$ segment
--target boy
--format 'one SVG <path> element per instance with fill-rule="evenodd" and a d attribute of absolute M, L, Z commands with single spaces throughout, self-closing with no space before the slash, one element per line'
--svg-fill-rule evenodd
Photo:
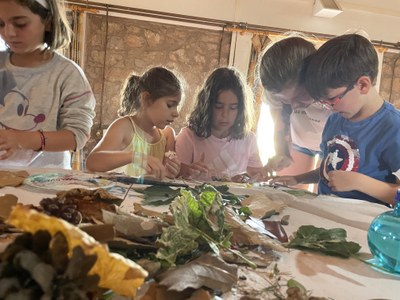
<path fill-rule="evenodd" d="M 395 193 L 399 186 L 399 181 L 392 173 L 400 170 L 400 112 L 380 97 L 374 86 L 378 72 L 378 59 L 376 51 L 368 39 L 356 34 L 348 34 L 333 38 L 320 47 L 318 51 L 309 57 L 302 73 L 302 79 L 307 90 L 314 99 L 321 99 L 321 103 L 335 112 L 329 117 L 322 135 L 321 149 L 323 153 L 323 159 L 320 169 L 294 176 L 284 176 L 276 178 L 272 181 L 293 185 L 300 183 L 310 183 L 319 181 L 318 194 L 334 194 L 341 197 L 361 199 L 373 202 L 388 204 L 394 204 Z"/>

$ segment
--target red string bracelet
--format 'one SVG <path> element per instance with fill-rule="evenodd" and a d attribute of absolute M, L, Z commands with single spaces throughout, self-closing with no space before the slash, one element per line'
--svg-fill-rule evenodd
<path fill-rule="evenodd" d="M 41 130 L 38 130 L 39 135 L 40 133 L 41 145 L 39 151 L 43 151 L 45 149 L 46 143 L 46 139 L 44 135 L 43 130 L 39 129 Z"/>

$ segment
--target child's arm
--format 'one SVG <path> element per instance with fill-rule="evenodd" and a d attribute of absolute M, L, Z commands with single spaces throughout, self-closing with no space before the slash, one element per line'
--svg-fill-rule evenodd
<path fill-rule="evenodd" d="M 356 172 L 342 171 L 332 171 L 328 173 L 329 177 L 329 182 L 328 186 L 335 192 L 344 192 L 354 190 L 356 190 L 389 204 L 394 205 L 394 201 L 397 190 L 400 186 L 399 185 L 399 180 L 397 180 L 397 184 L 393 184 L 381 181 L 373 178 L 361 173 Z"/>
<path fill-rule="evenodd" d="M 275 156 L 270 159 L 266 167 L 268 172 L 279 171 L 289 166 L 292 161 L 289 148 L 290 144 L 290 139 L 289 135 L 290 129 L 290 113 L 284 110 L 283 106 L 277 107 L 271 106 L 270 111 L 274 124 L 274 136 L 275 152 Z"/>
<path fill-rule="evenodd" d="M 169 178 L 173 178 L 177 177 L 179 173 L 181 168 L 181 164 L 179 160 L 177 159 L 176 155 L 173 157 L 169 157 L 166 155 L 163 162 L 166 168 L 167 174 L 166 176 Z M 171 152 L 175 154 L 175 134 L 174 129 L 168 126 L 163 131 L 164 135 L 166 138 L 166 142 L 165 153 Z"/>
<path fill-rule="evenodd" d="M 126 147 L 129 145 L 132 134 L 132 127 L 129 121 L 125 118 L 120 118 L 113 122 L 109 127 L 103 137 L 87 157 L 86 166 L 89 171 L 98 171 L 102 172 L 111 170 L 131 163 L 133 159 L 133 155 L 132 151 L 125 151 Z"/>
<path fill-rule="evenodd" d="M 297 175 L 285 176 L 278 176 L 273 178 L 270 182 L 273 183 L 280 183 L 289 186 L 294 186 L 300 184 L 307 184 L 316 183 L 318 182 L 320 177 L 319 174 L 319 168 L 309 172 Z"/>
<path fill-rule="evenodd" d="M 0 157 L 0 159 L 5 159 L 11 156 L 14 150 L 23 149 L 52 151 L 64 151 L 66 148 L 72 150 L 76 148 L 75 136 L 70 130 L 63 130 L 47 132 L 33 131 L 2 130 L 0 130 L 0 150 L 5 151 Z"/>
<path fill-rule="evenodd" d="M 130 144 L 132 137 L 132 127 L 130 121 L 126 118 L 119 118 L 110 125 L 102 139 L 96 146 L 88 156 L 86 163 L 87 170 L 104 172 L 132 163 L 140 163 L 147 173 L 152 175 L 158 179 L 164 179 L 166 171 L 161 161 L 155 157 L 141 153 L 135 153 L 130 150 L 123 150 Z"/>

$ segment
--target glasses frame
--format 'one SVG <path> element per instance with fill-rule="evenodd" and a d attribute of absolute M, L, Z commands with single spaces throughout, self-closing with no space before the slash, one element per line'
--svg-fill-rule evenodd
<path fill-rule="evenodd" d="M 347 95 L 347 93 L 354 89 L 355 86 L 357 82 L 354 82 L 346 88 L 346 90 L 341 93 L 340 94 L 333 97 L 331 97 L 325 100 L 319 100 L 318 102 L 323 106 L 329 109 L 331 109 L 340 101 Z"/>

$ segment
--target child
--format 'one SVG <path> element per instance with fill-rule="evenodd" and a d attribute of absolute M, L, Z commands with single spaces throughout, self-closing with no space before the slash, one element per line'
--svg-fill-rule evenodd
<path fill-rule="evenodd" d="M 305 89 L 299 82 L 299 75 L 304 59 L 316 51 L 314 45 L 299 35 L 292 35 L 271 44 L 261 56 L 259 66 L 259 74 L 264 90 L 264 97 L 269 105 L 274 124 L 275 156 L 270 159 L 267 165 L 268 172 L 281 171 L 277 174 L 296 174 L 310 171 L 315 168 L 315 158 L 320 152 L 321 135 L 327 119 L 331 112 L 318 103 L 314 101 Z"/>
<path fill-rule="evenodd" d="M 176 150 L 178 158 L 182 163 L 181 176 L 207 180 L 212 179 L 220 179 L 229 180 L 234 176 L 247 172 L 251 177 L 262 173 L 262 164 L 260 160 L 255 135 L 250 131 L 252 123 L 252 101 L 247 92 L 247 88 L 239 72 L 232 68 L 218 68 L 210 74 L 197 96 L 195 107 L 188 120 L 188 126 L 182 129 L 176 140 Z"/>
<path fill-rule="evenodd" d="M 70 41 L 70 29 L 66 18 L 63 1 L 49 0 L 0 0 L 0 34 L 8 48 L 6 52 L 0 52 L 0 160 L 6 160 L 19 151 L 45 151 L 31 166 L 71 168 L 70 163 L 71 156 L 69 151 L 83 148 L 89 137 L 94 115 L 95 100 L 89 84 L 81 68 L 70 60 L 54 51 L 68 45 Z"/>
<path fill-rule="evenodd" d="M 133 75 L 129 76 L 123 89 L 119 113 L 120 117 L 111 124 L 102 139 L 87 157 L 87 169 L 94 171 L 107 171 L 124 166 L 119 169 L 132 176 L 138 176 L 149 174 L 159 179 L 166 177 L 173 178 L 179 173 L 181 163 L 174 157 L 169 158 L 165 156 L 166 152 L 174 150 L 175 134 L 172 128 L 168 126 L 178 117 L 178 108 L 183 92 L 182 84 L 178 78 L 170 71 L 162 67 L 155 67 L 147 71 L 140 77 Z"/>
<path fill-rule="evenodd" d="M 306 183 L 319 181 L 319 194 L 335 194 L 341 197 L 361 199 L 377 203 L 393 204 L 396 192 L 399 187 L 399 182 L 392 173 L 400 170 L 400 133 L 398 129 L 400 125 L 400 113 L 389 103 L 384 101 L 374 87 L 378 71 L 378 59 L 376 51 L 368 39 L 357 34 L 347 34 L 332 39 L 325 43 L 315 54 L 311 56 L 304 71 L 305 85 L 311 96 L 322 101 L 325 105 L 329 105 L 335 113 L 330 116 L 323 131 L 321 147 L 324 158 L 319 169 L 300 175 L 277 178 L 274 181 L 292 184 L 301 182 Z"/>

